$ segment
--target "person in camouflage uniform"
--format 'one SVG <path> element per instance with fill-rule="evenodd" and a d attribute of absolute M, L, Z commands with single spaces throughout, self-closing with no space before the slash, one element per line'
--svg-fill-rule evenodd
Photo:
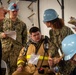
<path fill-rule="evenodd" d="M 2 46 L 2 50 L 3 48 L 2 53 L 2 58 L 7 64 L 9 68 L 9 75 L 12 75 L 10 74 L 16 70 L 16 64 L 19 53 L 22 47 L 26 45 L 27 37 L 27 29 L 26 24 L 19 19 L 17 17 L 19 8 L 18 8 L 17 4 L 12 2 L 13 3 L 10 3 L 8 8 L 9 18 L 5 18 L 4 20 L 0 22 L 0 35 Z M 15 31 L 16 33 L 16 40 L 13 39 L 7 36 L 4 32 L 6 32 L 7 31 Z"/>
<path fill-rule="evenodd" d="M 52 54 L 51 54 L 52 57 L 57 57 L 58 52 L 57 51 L 60 49 L 63 54 L 62 49 L 61 49 L 61 43 L 62 41 L 67 35 L 74 34 L 71 29 L 64 25 L 64 21 L 61 19 L 58 16 L 57 12 L 54 9 L 48 9 L 44 11 L 44 20 L 43 21 L 46 26 L 49 27 L 52 29 L 49 32 L 51 42 L 53 42 L 56 48 L 56 50 L 55 51 L 53 50 Z M 64 75 L 70 75 L 71 71 L 73 70 L 74 67 L 74 65 L 70 63 L 70 61 L 68 62 L 68 61 L 64 61 L 64 59 L 59 62 L 59 63 L 56 64 L 59 66 L 60 69 L 60 73 Z M 57 52 L 57 53 L 56 53 Z M 70 68 L 70 69 L 69 69 Z"/>
<path fill-rule="evenodd" d="M 55 75 L 55 73 L 51 70 L 50 70 L 49 66 L 50 67 L 48 63 L 48 60 L 49 54 L 51 50 L 51 49 L 55 50 L 55 48 L 51 42 L 50 41 L 48 37 L 41 35 L 40 31 L 38 27 L 32 27 L 29 31 L 30 35 L 30 39 L 28 43 L 27 42 L 28 47 L 22 48 L 19 55 L 17 63 L 18 68 L 17 69 L 12 75 Z M 40 56 L 37 63 L 35 65 L 35 62 L 29 62 L 31 57 L 31 54 L 33 54 L 38 55 L 36 56 L 34 56 L 34 59 L 37 59 L 37 57 L 39 54 Z M 48 46 L 45 45 L 48 44 Z M 35 60 L 31 60 L 33 61 Z"/>
<path fill-rule="evenodd" d="M 71 63 L 76 64 L 76 34 L 72 34 L 68 36 L 63 39 L 62 44 L 62 50 L 65 56 L 64 55 L 64 60 L 67 61 L 71 61 Z M 69 75 L 76 75 L 76 65 L 75 67 L 71 74 Z"/>

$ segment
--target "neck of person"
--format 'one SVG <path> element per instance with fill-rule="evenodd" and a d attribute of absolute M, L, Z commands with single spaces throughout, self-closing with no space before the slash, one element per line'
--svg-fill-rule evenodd
<path fill-rule="evenodd" d="M 11 18 L 12 21 L 16 21 L 17 18 Z"/>
<path fill-rule="evenodd" d="M 17 17 L 10 17 L 12 16 L 8 17 L 13 21 L 16 21 Z"/>

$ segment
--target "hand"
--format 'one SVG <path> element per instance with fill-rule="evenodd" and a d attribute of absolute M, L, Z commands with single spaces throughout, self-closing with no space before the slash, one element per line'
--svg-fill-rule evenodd
<path fill-rule="evenodd" d="M 19 72 L 23 71 L 23 67 L 21 66 L 20 65 L 17 69 L 18 73 Z"/>
<path fill-rule="evenodd" d="M 59 57 L 55 57 L 53 58 L 49 57 L 48 60 L 49 66 L 51 66 L 51 67 L 57 64 L 61 61 L 64 56 L 64 53 L 63 55 Z"/>
<path fill-rule="evenodd" d="M 54 65 L 59 63 L 61 60 L 60 56 L 59 58 L 55 57 L 53 58 L 54 62 Z"/>
<path fill-rule="evenodd" d="M 7 14 L 7 10 L 5 10 L 2 6 L 0 9 L 0 21 L 2 21 L 5 17 L 6 12 Z"/>
<path fill-rule="evenodd" d="M 53 67 L 52 66 L 54 65 L 54 61 L 53 58 L 49 58 L 48 60 L 49 66 Z"/>
<path fill-rule="evenodd" d="M 6 38 L 8 36 L 4 33 L 1 33 L 2 38 Z"/>

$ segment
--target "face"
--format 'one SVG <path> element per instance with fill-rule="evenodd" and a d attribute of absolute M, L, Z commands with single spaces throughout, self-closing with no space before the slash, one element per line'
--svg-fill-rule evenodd
<path fill-rule="evenodd" d="M 41 38 L 41 34 L 38 30 L 37 32 L 33 33 L 30 35 L 33 41 L 38 42 L 39 42 Z"/>
<path fill-rule="evenodd" d="M 10 17 L 11 18 L 13 19 L 17 17 L 18 14 L 18 10 L 14 10 L 16 11 L 9 11 Z"/>
<path fill-rule="evenodd" d="M 71 59 L 70 61 L 75 64 L 76 64 L 76 53 Z"/>
<path fill-rule="evenodd" d="M 44 22 L 44 24 L 48 27 L 49 27 L 53 28 L 53 24 L 50 22 Z"/>

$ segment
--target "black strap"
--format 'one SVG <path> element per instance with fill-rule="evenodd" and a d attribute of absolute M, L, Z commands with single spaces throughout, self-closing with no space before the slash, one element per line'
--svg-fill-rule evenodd
<path fill-rule="evenodd" d="M 30 41 L 26 43 L 26 46 L 24 50 L 25 53 L 23 55 L 25 56 L 27 52 L 29 45 L 31 44 Z"/>
<path fill-rule="evenodd" d="M 37 54 L 38 51 L 43 41 L 44 41 L 44 49 L 46 53 L 48 49 L 48 46 L 47 48 L 49 41 L 48 43 L 48 39 L 50 42 L 50 40 L 46 35 L 45 37 L 41 42 L 40 41 L 38 45 L 35 45 L 36 49 L 35 55 L 36 54 Z M 45 48 L 45 46 L 46 46 L 46 47 Z"/>
<path fill-rule="evenodd" d="M 48 44 L 49 42 L 48 41 L 49 39 L 46 35 L 44 41 L 44 47 L 43 45 L 44 49 L 44 52 L 45 50 L 43 57 L 41 64 L 39 68 L 41 68 L 44 60 L 45 55 L 47 52 L 49 48 Z M 48 46 L 48 47 L 47 48 L 47 46 Z"/>
<path fill-rule="evenodd" d="M 41 64 L 39 68 L 41 68 L 44 60 L 45 54 L 47 52 L 44 52 L 44 54 Z"/>

